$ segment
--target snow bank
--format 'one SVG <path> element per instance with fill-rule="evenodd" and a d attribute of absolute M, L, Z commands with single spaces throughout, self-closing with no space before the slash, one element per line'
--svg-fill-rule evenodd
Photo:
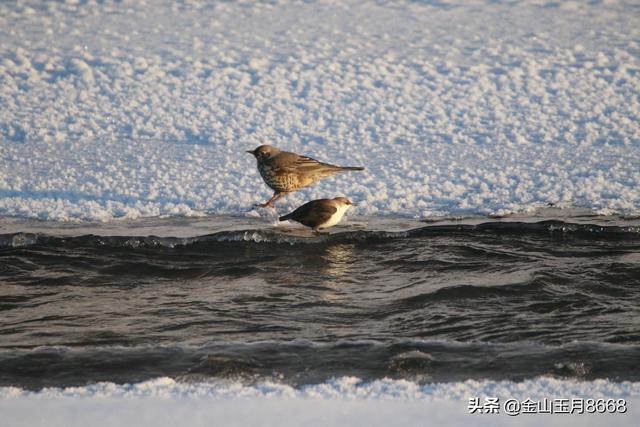
<path fill-rule="evenodd" d="M 360 205 L 352 214 L 425 216 L 443 213 L 503 213 L 534 208 L 549 203 L 587 207 L 606 212 L 640 212 L 640 95 L 638 5 L 632 1 L 580 2 L 502 1 L 275 1 L 271 2 L 75 1 L 42 3 L 35 0 L 0 2 L 0 214 L 60 220 L 78 219 L 99 220 L 164 215 L 243 214 L 270 196 L 246 150 L 265 142 L 338 164 L 367 166 L 366 173 L 348 173 L 287 197 L 279 208 L 284 211 L 312 198 L 346 194 Z"/>
<path fill-rule="evenodd" d="M 615 417 L 615 425 L 633 425 L 640 401 L 640 383 L 615 383 L 607 381 L 578 382 L 544 378 L 517 383 L 491 381 L 435 384 L 420 386 L 412 382 L 386 379 L 367 383 L 355 378 L 344 377 L 323 384 L 311 385 L 297 389 L 279 383 L 265 383 L 251 386 L 232 382 L 212 384 L 199 383 L 193 384 L 178 383 L 168 377 L 137 384 L 118 385 L 106 383 L 63 389 L 45 389 L 35 393 L 13 388 L 0 388 L 0 411 L 11 426 L 34 425 L 43 422 L 49 426 L 93 425 L 97 426 L 128 425 L 154 426 L 193 425 L 441 425 L 539 425 L 541 420 L 552 425 L 596 425 Z M 469 414 L 469 398 L 483 398 L 490 397 L 539 400 L 561 398 L 603 398 L 626 399 L 628 411 L 623 414 L 572 414 L 539 415 L 526 414 L 510 417 L 505 414 Z M 39 411 L 32 411 L 35 403 Z"/>

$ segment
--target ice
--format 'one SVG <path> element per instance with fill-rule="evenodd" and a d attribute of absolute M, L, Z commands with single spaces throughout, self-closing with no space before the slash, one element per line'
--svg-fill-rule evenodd
<path fill-rule="evenodd" d="M 242 397 L 251 398 L 342 399 L 428 401 L 443 399 L 448 400 L 465 400 L 467 396 L 493 396 L 505 398 L 511 397 L 523 400 L 529 397 L 533 399 L 572 397 L 611 398 L 640 398 L 640 382 L 617 382 L 606 380 L 581 381 L 544 377 L 517 382 L 508 381 L 470 380 L 462 382 L 418 384 L 408 380 L 383 379 L 370 381 L 364 381 L 356 377 L 345 377 L 335 378 L 323 383 L 295 387 L 282 383 L 271 381 L 247 384 L 230 380 L 220 380 L 212 382 L 181 382 L 165 376 L 151 380 L 129 384 L 118 384 L 103 382 L 88 385 L 63 388 L 47 388 L 37 391 L 30 391 L 14 387 L 0 387 L 0 398 L 4 399 L 17 397 L 42 398 L 110 397 L 121 398 L 146 398 L 153 397 L 222 399 Z"/>
<path fill-rule="evenodd" d="M 533 209 L 549 204 L 590 208 L 598 212 L 637 214 L 640 208 L 640 97 L 638 4 L 632 1 L 581 2 L 501 1 L 392 2 L 380 1 L 170 2 L 42 2 L 26 0 L 0 3 L 0 214 L 54 220 L 109 220 L 163 215 L 254 214 L 253 205 L 271 197 L 246 150 L 267 143 L 337 164 L 367 166 L 365 173 L 346 173 L 284 198 L 278 208 L 283 213 L 313 198 L 347 195 L 359 205 L 350 215 L 396 215 L 420 217 L 442 214 L 502 214 Z"/>
<path fill-rule="evenodd" d="M 50 388 L 33 393 L 14 387 L 0 387 L 0 410 L 4 420 L 13 426 L 28 426 L 41 423 L 45 417 L 47 426 L 105 426 L 133 424 L 143 426 L 205 425 L 335 425 L 453 425 L 458 426 L 539 425 L 542 416 L 547 425 L 599 425 L 608 420 L 623 426 L 635 425 L 640 394 L 640 384 L 628 382 L 617 383 L 604 380 L 582 381 L 541 378 L 518 383 L 507 381 L 472 381 L 419 385 L 410 381 L 385 379 L 368 382 L 352 377 L 342 377 L 323 383 L 296 388 L 279 383 L 268 382 L 251 385 L 230 381 L 214 383 L 181 383 L 169 378 L 161 378 L 135 384 L 100 383 L 62 389 Z M 514 417 L 508 416 L 501 410 L 501 414 L 468 414 L 469 398 L 498 397 L 502 402 L 507 399 L 531 400 L 587 398 L 625 399 L 627 411 L 623 414 L 524 414 Z M 32 410 L 36 403 L 39 411 Z"/>

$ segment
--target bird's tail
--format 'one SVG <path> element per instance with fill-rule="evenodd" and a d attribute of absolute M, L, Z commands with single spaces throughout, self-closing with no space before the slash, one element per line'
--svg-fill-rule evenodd
<path fill-rule="evenodd" d="M 283 221 L 287 220 L 291 218 L 292 214 L 291 213 L 283 216 L 281 216 L 279 217 L 279 221 Z"/>
<path fill-rule="evenodd" d="M 315 172 L 327 176 L 332 175 L 336 173 L 350 171 L 360 171 L 364 170 L 364 167 L 356 167 L 350 166 L 346 167 L 334 165 L 326 163 L 320 163 L 318 167 Z"/>

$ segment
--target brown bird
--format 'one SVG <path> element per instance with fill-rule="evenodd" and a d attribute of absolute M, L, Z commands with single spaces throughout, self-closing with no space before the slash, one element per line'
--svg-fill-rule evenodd
<path fill-rule="evenodd" d="M 343 167 L 321 162 L 309 157 L 290 152 L 283 151 L 270 145 L 262 145 L 253 150 L 246 151 L 256 157 L 258 170 L 267 185 L 275 191 L 273 197 L 265 203 L 256 205 L 262 207 L 274 207 L 274 202 L 281 197 L 289 193 L 311 185 L 324 178 L 345 171 L 355 171 L 364 170 L 364 167 Z"/>
<path fill-rule="evenodd" d="M 347 197 L 337 197 L 333 199 L 319 199 L 311 201 L 299 207 L 289 214 L 279 217 L 279 221 L 292 220 L 312 228 L 314 232 L 319 233 L 319 229 L 329 228 L 339 223 L 347 210 L 354 205 Z"/>

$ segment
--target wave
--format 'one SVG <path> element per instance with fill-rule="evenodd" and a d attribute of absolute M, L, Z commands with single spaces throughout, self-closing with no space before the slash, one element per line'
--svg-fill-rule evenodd
<path fill-rule="evenodd" d="M 640 357 L 640 345 L 587 342 L 573 342 L 557 346 L 528 342 L 505 343 L 434 341 L 404 339 L 387 342 L 374 340 L 344 340 L 328 343 L 307 340 L 242 342 L 223 342 L 197 346 L 182 345 L 164 346 L 140 345 L 136 346 L 46 347 L 0 350 L 0 386 L 16 386 L 33 390 L 49 387 L 81 386 L 90 381 L 103 381 L 121 383 L 143 381 L 165 376 L 186 382 L 235 381 L 250 384 L 262 381 L 276 381 L 295 387 L 324 382 L 336 377 L 355 376 L 370 381 L 387 378 L 425 384 L 436 382 L 456 382 L 468 380 L 499 380 L 522 381 L 544 376 L 562 379 L 587 380 L 640 381 L 637 362 Z"/>
<path fill-rule="evenodd" d="M 0 248 L 12 248 L 33 246 L 112 247 L 144 248 L 159 247 L 172 248 L 184 246 L 205 245 L 242 242 L 284 244 L 311 244 L 357 242 L 373 242 L 394 239 L 407 239 L 432 235 L 476 234 L 493 233 L 525 235 L 545 234 L 558 235 L 574 235 L 587 238 L 626 239 L 640 239 L 640 225 L 604 225 L 575 223 L 552 220 L 534 222 L 486 222 L 478 224 L 460 224 L 430 225 L 402 231 L 360 230 L 327 233 L 316 235 L 299 233 L 294 234 L 280 230 L 257 229 L 222 231 L 214 233 L 190 237 L 172 237 L 128 235 L 108 236 L 93 234 L 60 237 L 42 233 L 20 232 L 0 234 Z"/>

